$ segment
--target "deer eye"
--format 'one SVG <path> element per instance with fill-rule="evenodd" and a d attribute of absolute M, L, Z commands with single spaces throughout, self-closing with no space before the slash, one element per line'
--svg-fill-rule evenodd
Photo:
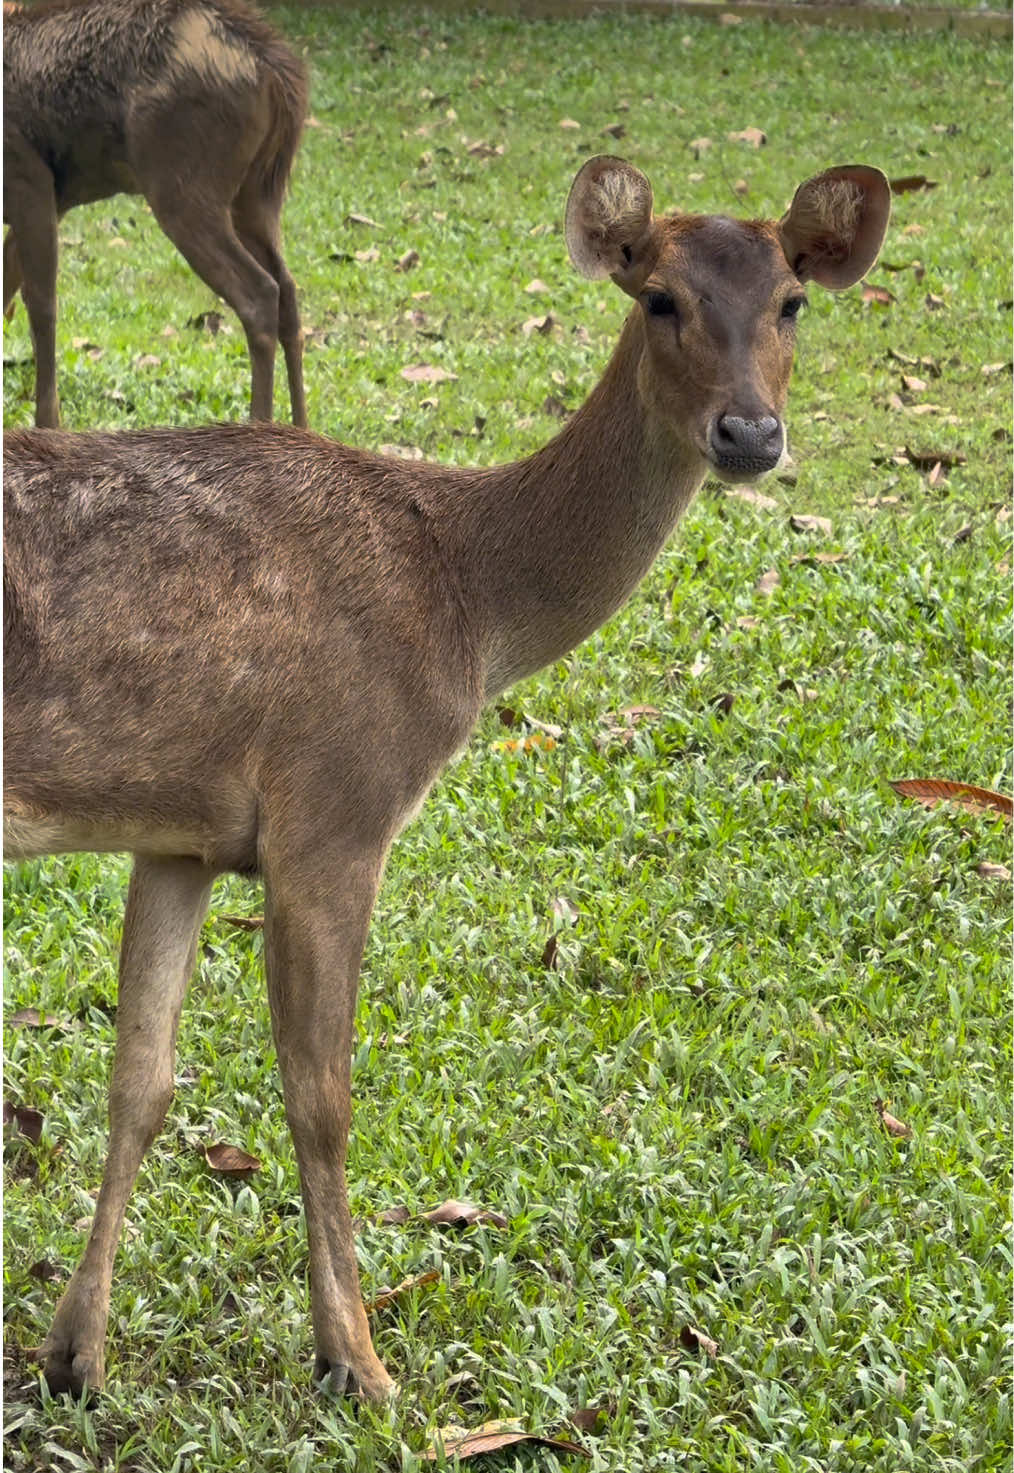
<path fill-rule="evenodd" d="M 797 317 L 800 311 L 807 303 L 807 298 L 804 296 L 797 296 L 786 299 L 781 309 L 781 320 L 786 321 L 794 321 Z"/>
<path fill-rule="evenodd" d="M 656 291 L 648 294 L 646 300 L 646 305 L 648 313 L 653 316 L 676 315 L 676 306 L 673 298 L 668 293 Z"/>

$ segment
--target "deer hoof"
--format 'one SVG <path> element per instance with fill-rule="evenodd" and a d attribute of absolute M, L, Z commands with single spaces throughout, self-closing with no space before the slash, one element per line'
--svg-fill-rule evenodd
<path fill-rule="evenodd" d="M 100 1391 L 105 1382 L 104 1361 L 103 1356 L 75 1350 L 72 1343 L 55 1344 L 49 1341 L 32 1353 L 32 1358 L 43 1362 L 43 1372 L 48 1389 L 53 1396 L 68 1393 L 75 1398 Z"/>
<path fill-rule="evenodd" d="M 356 1397 L 369 1402 L 381 1402 L 393 1397 L 397 1392 L 396 1386 L 377 1359 L 374 1366 L 356 1368 L 340 1361 L 323 1356 L 317 1356 L 313 1379 L 321 1391 L 330 1396 L 351 1398 Z"/>

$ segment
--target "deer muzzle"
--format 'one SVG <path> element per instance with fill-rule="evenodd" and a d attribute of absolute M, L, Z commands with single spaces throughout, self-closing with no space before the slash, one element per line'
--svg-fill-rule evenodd
<path fill-rule="evenodd" d="M 745 418 L 730 414 L 721 414 L 712 419 L 708 433 L 708 458 L 715 473 L 723 479 L 755 478 L 775 468 L 782 458 L 785 447 L 784 429 L 780 418 L 765 414 L 758 418 Z"/>

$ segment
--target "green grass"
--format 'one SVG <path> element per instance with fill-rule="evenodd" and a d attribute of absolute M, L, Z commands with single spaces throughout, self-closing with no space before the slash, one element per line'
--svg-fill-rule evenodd
<path fill-rule="evenodd" d="M 569 659 L 512 692 L 512 706 L 565 729 L 555 749 L 511 754 L 493 710 L 393 853 L 363 968 L 349 1180 L 354 1212 L 463 1197 L 505 1213 L 508 1229 L 364 1225 L 358 1243 L 365 1295 L 435 1267 L 442 1277 L 377 1316 L 376 1345 L 404 1392 L 385 1413 L 329 1405 L 310 1390 L 305 1238 L 264 1000 L 259 939 L 220 917 L 261 908 L 257 888 L 233 879 L 219 884 L 181 1032 L 176 1100 L 133 1196 L 113 1294 L 106 1394 L 93 1409 L 40 1397 L 22 1350 L 42 1339 L 101 1174 L 124 862 L 73 856 L 7 873 L 7 1009 L 37 1005 L 72 1027 L 8 1031 L 5 1096 L 46 1113 L 41 1146 L 10 1140 L 5 1155 L 6 1464 L 15 1470 L 415 1469 L 435 1427 L 505 1417 L 555 1429 L 571 1407 L 611 1404 L 588 1461 L 516 1447 L 495 1467 L 842 1473 L 1002 1469 L 1011 1461 L 1009 892 L 975 867 L 1011 862 L 1003 825 L 901 803 L 886 779 L 923 774 L 1009 787 L 1009 373 L 981 367 L 1009 361 L 1009 56 L 1001 44 L 624 18 L 570 24 L 319 12 L 276 12 L 313 64 L 313 110 L 285 218 L 287 257 L 302 290 L 311 424 L 360 444 L 413 446 L 444 460 L 492 462 L 530 452 L 555 431 L 546 396 L 577 405 L 600 373 L 625 309 L 619 294 L 572 274 L 558 225 L 570 178 L 589 151 L 620 151 L 650 174 L 660 207 L 778 213 L 801 178 L 830 163 L 865 160 L 939 185 L 899 197 L 877 281 L 896 295 L 889 308 L 811 291 L 789 411 L 798 482 L 765 486 L 778 506 L 760 508 L 708 487 L 631 605 Z M 59 380 L 68 425 L 197 422 L 245 414 L 249 370 L 239 328 L 208 341 L 185 321 L 215 304 L 133 199 L 71 213 L 63 224 Z M 6 331 L 5 422 L 30 422 L 28 333 L 22 310 Z M 244 1185 L 212 1178 L 194 1147 L 219 1137 L 249 1148 L 265 1165 Z M 904 447 L 964 457 L 938 486 L 893 456 Z M 627 742 L 607 736 L 609 714 L 637 702 L 659 708 Z M 436 362 L 459 376 L 434 388 L 405 383 L 402 366 Z M 873 1109 L 879 1097 L 914 1130 L 910 1141 L 886 1137 Z M 831 536 L 791 531 L 790 512 L 830 516 Z M 768 133 L 761 151 L 726 141 L 748 125 Z M 525 338 L 521 324 L 549 309 L 559 326 Z M 716 1356 L 686 1346 L 688 1325 L 717 1341 Z M 797 561 L 807 549 L 847 553 L 838 564 Z M 560 928 L 556 969 L 541 964 L 552 928 Z M 559 896 L 579 911 L 572 925 L 553 913 Z M 768 597 L 755 584 L 773 567 L 781 581 Z"/>

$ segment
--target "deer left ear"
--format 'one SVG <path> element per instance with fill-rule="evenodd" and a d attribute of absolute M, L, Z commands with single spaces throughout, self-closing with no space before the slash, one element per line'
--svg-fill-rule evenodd
<path fill-rule="evenodd" d="M 787 261 L 801 281 L 811 280 L 828 289 L 841 291 L 861 279 L 876 260 L 884 238 L 890 214 L 891 193 L 888 181 L 882 171 L 862 164 L 831 168 L 798 187 L 788 212 L 778 224 L 778 233 Z"/>

